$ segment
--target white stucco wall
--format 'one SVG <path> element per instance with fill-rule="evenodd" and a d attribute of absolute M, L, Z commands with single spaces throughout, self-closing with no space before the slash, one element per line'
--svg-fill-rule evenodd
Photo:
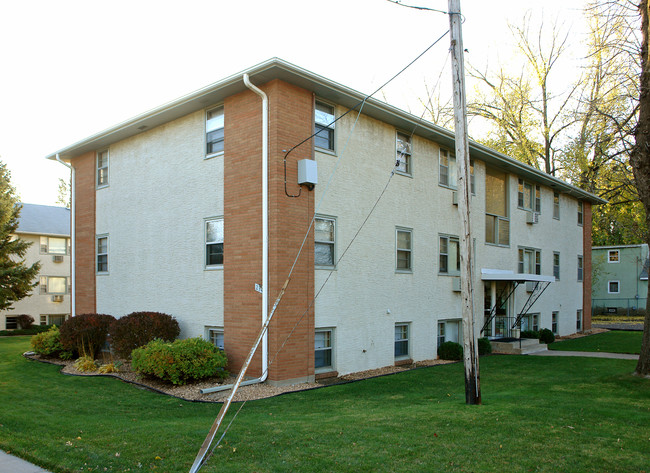
<path fill-rule="evenodd" d="M 334 328 L 334 368 L 341 374 L 394 364 L 394 325 L 404 321 L 410 324 L 410 355 L 415 361 L 437 357 L 437 321 L 461 317 L 460 293 L 452 291 L 452 277 L 439 274 L 439 238 L 441 234 L 460 235 L 461 227 L 457 206 L 452 205 L 452 190 L 439 185 L 438 145 L 416 136 L 413 140 L 412 177 L 395 174 L 380 202 L 340 264 L 333 270 L 315 269 L 315 292 L 330 277 L 315 304 L 315 328 Z M 517 176 L 510 175 L 508 180 L 510 228 L 510 246 L 502 247 L 485 243 L 485 163 L 475 161 L 476 194 L 471 199 L 476 255 L 475 270 L 475 306 L 477 331 L 483 326 L 483 285 L 480 279 L 481 268 L 517 271 L 519 246 L 542 249 L 542 274 L 553 276 L 553 251 L 561 253 L 561 283 L 553 283 L 528 313 L 540 313 L 540 328 L 551 327 L 551 311 L 560 311 L 559 334 L 575 333 L 575 310 L 582 308 L 582 284 L 577 282 L 577 256 L 582 250 L 582 227 L 577 225 L 577 201 L 562 194 L 560 221 L 553 219 L 553 189 L 542 187 L 542 207 L 539 225 L 526 224 L 526 211 L 517 208 Z M 336 259 L 341 256 L 389 180 L 395 161 L 395 128 L 362 115 L 348 144 L 344 150 L 355 117 L 346 117 L 336 124 L 337 156 L 316 151 L 320 184 L 316 188 L 317 213 L 336 218 Z M 395 271 L 395 227 L 407 227 L 413 230 L 412 273 L 404 274 Z M 528 296 L 523 285 L 516 292 L 515 308 L 520 310 Z M 340 161 L 326 193 L 326 185 L 339 157 Z"/>
<path fill-rule="evenodd" d="M 71 297 L 69 293 L 63 294 L 63 302 L 53 302 L 51 294 L 40 294 L 40 287 L 37 285 L 32 292 L 32 295 L 13 304 L 13 310 L 0 311 L 0 330 L 5 330 L 5 317 L 26 314 L 33 316 L 35 325 L 39 325 L 41 316 L 70 314 Z M 39 260 L 41 264 L 39 275 L 33 282 L 39 282 L 41 276 L 70 277 L 70 256 L 65 254 L 61 263 L 54 262 L 51 254 L 40 254 L 40 235 L 26 234 L 17 234 L 21 239 L 32 243 L 25 255 L 25 263 L 28 267 Z"/>
<path fill-rule="evenodd" d="M 223 326 L 223 271 L 204 269 L 204 227 L 206 218 L 223 216 L 223 157 L 205 159 L 204 112 L 200 111 L 110 146 L 109 186 L 97 190 L 96 234 L 109 234 L 109 274 L 97 274 L 97 311 L 120 317 L 134 311 L 158 311 L 170 314 L 179 320 L 182 337 L 204 336 L 204 326 Z"/>

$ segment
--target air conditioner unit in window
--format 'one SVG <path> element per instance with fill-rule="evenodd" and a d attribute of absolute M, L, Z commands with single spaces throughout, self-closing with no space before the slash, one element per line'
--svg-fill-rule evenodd
<path fill-rule="evenodd" d="M 456 206 L 458 205 L 458 193 L 457 191 L 453 191 L 452 194 L 452 204 Z"/>
<path fill-rule="evenodd" d="M 454 277 L 452 280 L 452 291 L 455 292 L 461 292 L 461 281 L 460 277 Z"/>
<path fill-rule="evenodd" d="M 64 259 L 63 256 L 64 255 L 54 255 L 52 258 L 53 262 L 58 263 L 62 263 Z"/>
<path fill-rule="evenodd" d="M 539 216 L 540 214 L 536 212 L 529 211 L 528 213 L 527 211 L 526 222 L 528 224 L 538 224 L 539 222 Z"/>
<path fill-rule="evenodd" d="M 62 295 L 53 295 L 52 298 L 52 302 L 63 302 L 64 296 Z"/>

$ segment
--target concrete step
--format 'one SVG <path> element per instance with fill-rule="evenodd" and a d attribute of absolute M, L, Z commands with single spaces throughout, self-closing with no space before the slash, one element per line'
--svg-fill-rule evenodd
<path fill-rule="evenodd" d="M 522 340 L 508 341 L 491 341 L 492 349 L 493 353 L 516 354 L 529 354 L 542 352 L 547 350 L 547 345 L 539 342 L 539 340 L 533 339 L 520 339 Z"/>

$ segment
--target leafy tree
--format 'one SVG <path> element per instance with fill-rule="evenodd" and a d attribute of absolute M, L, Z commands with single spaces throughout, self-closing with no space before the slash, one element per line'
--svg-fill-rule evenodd
<path fill-rule="evenodd" d="M 67 182 L 63 179 L 59 178 L 58 194 L 56 203 L 64 206 L 69 209 L 71 206 L 71 191 L 72 185 L 71 181 Z"/>
<path fill-rule="evenodd" d="M 40 268 L 40 263 L 35 263 L 29 267 L 25 266 L 24 256 L 31 243 L 15 237 L 21 208 L 14 189 L 10 182 L 10 172 L 4 163 L 0 161 L 0 310 L 10 309 L 13 303 L 30 295 L 32 289 L 37 283 L 33 282 L 37 276 Z"/>

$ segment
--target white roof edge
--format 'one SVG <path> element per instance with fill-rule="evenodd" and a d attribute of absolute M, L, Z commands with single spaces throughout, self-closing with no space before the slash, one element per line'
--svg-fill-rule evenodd
<path fill-rule="evenodd" d="M 514 271 L 482 268 L 481 273 L 481 279 L 485 281 L 510 281 L 529 282 L 527 281 L 536 282 L 555 282 L 557 278 L 551 276 L 523 273 L 514 273 Z"/>
<path fill-rule="evenodd" d="M 341 95 L 347 96 L 346 102 L 365 100 L 367 95 L 274 56 L 258 64 L 134 117 L 119 123 L 112 127 L 65 147 L 45 157 L 54 160 L 58 154 L 67 161 L 92 149 L 96 150 L 104 148 L 110 144 L 172 120 L 175 112 L 180 116 L 189 113 L 201 103 L 203 108 L 211 104 L 202 102 L 225 88 L 234 91 L 244 88 L 242 77 L 244 73 L 249 74 L 253 81 L 258 74 L 263 80 L 265 71 L 275 68 L 288 73 L 293 77 L 300 78 L 321 89 L 328 89 L 342 99 Z M 526 177 L 530 176 L 550 187 L 556 188 L 579 199 L 584 199 L 595 204 L 603 204 L 607 201 L 558 178 L 489 148 L 470 139 L 470 150 L 477 154 L 477 159 L 490 161 L 507 168 L 513 168 L 510 172 L 521 173 Z M 373 97 L 365 101 L 365 107 L 373 109 L 381 115 L 392 117 L 394 121 L 416 125 L 422 133 L 435 135 L 445 146 L 453 145 L 454 137 L 453 132 L 425 120 Z"/>

